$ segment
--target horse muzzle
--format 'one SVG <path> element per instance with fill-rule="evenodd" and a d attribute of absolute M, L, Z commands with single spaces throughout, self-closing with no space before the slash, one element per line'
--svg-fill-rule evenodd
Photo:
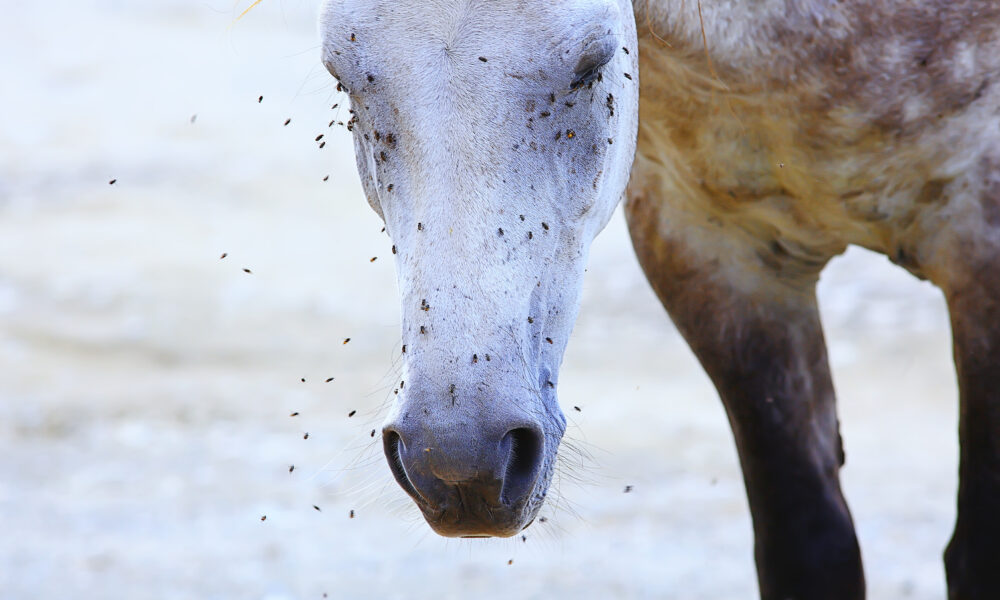
<path fill-rule="evenodd" d="M 508 537 L 516 534 L 529 524 L 540 503 L 528 502 L 535 495 L 544 460 L 545 439 L 539 424 L 521 421 L 471 427 L 466 424 L 429 424 L 404 416 L 383 428 L 384 451 L 395 479 L 417 504 L 429 524 L 438 534 L 449 537 Z"/>

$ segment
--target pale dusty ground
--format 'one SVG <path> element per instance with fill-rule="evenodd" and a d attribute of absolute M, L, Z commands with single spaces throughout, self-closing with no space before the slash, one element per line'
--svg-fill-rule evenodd
<path fill-rule="evenodd" d="M 568 469 L 559 486 L 562 497 L 521 540 L 450 541 L 434 537 L 393 482 L 370 435 L 391 392 L 398 339 L 396 296 L 387 240 L 360 195 L 346 131 L 326 128 L 335 94 L 317 59 L 314 1 L 269 0 L 230 30 L 233 5 L 227 0 L 61 0 L 6 3 L 0 22 L 0 432 L 0 598 L 317 598 L 568 598 L 748 599 L 755 597 L 749 519 L 724 414 L 706 378 L 656 302 L 635 263 L 620 217 L 596 243 L 581 316 L 566 358 L 560 392 L 571 419 L 570 436 L 592 459 Z M 824 273 L 821 294 L 849 459 L 843 478 L 862 540 L 871 599 L 945 597 L 940 555 L 954 519 L 956 396 L 942 296 L 874 255 L 852 250 Z M 331 142 L 320 151 L 312 139 L 322 131 Z"/>

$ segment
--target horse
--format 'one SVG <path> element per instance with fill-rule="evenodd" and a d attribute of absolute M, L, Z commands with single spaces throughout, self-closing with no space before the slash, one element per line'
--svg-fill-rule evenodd
<path fill-rule="evenodd" d="M 753 524 L 759 592 L 762 599 L 859 599 L 866 594 L 860 550 L 838 476 L 845 459 L 815 289 L 822 268 L 851 244 L 874 250 L 943 290 L 949 308 L 960 395 L 958 518 L 944 557 L 950 599 L 1000 599 L 1000 320 L 1000 4 L 986 0 L 326 0 L 321 10 L 322 61 L 350 99 L 357 166 L 366 196 L 392 238 L 402 315 L 402 382 L 381 434 L 391 472 L 438 534 L 464 537 L 513 536 L 531 524 L 546 497 L 566 420 L 557 401 L 559 367 L 575 320 L 589 247 L 622 200 L 634 249 L 651 286 L 716 387 L 734 433 Z"/>

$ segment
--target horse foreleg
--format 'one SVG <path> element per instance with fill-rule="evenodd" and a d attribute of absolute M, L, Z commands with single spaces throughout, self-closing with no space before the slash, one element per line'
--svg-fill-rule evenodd
<path fill-rule="evenodd" d="M 788 263 L 783 271 L 762 261 L 755 241 L 740 242 L 739 234 L 662 218 L 657 207 L 634 195 L 626 206 L 636 253 L 656 293 L 716 386 L 727 411 L 739 453 L 755 534 L 755 553 L 761 598 L 780 600 L 846 600 L 863 598 L 865 593 L 860 553 L 849 511 L 841 492 L 838 474 L 843 458 L 834 395 L 814 292 L 819 265 L 812 269 Z"/>
<path fill-rule="evenodd" d="M 960 479 L 958 497 L 958 515 L 954 533 L 945 553 L 949 597 L 954 600 L 1000 599 L 1000 248 L 981 259 L 974 258 L 975 251 L 965 253 L 964 259 L 952 265 L 953 270 L 963 262 L 973 267 L 966 274 L 943 286 L 947 297 L 953 332 L 953 347 L 960 392 Z M 1000 205 L 996 213 L 1000 227 Z"/>

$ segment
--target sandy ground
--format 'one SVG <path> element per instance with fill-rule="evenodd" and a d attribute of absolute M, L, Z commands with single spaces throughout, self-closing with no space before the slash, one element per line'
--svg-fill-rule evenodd
<path fill-rule="evenodd" d="M 314 1 L 269 0 L 233 28 L 230 0 L 58 0 L 6 3 L 0 25 L 0 374 L 0 598 L 65 598 L 525 598 L 754 599 L 751 529 L 731 438 L 713 388 L 657 303 L 636 265 L 620 215 L 595 244 L 581 315 L 564 364 L 560 392 L 570 417 L 569 438 L 580 453 L 569 453 L 542 523 L 517 540 L 457 541 L 434 537 L 394 482 L 369 432 L 378 425 L 397 373 L 398 315 L 389 243 L 361 196 L 346 131 L 326 128 L 337 96 L 317 57 Z M 871 598 L 944 598 L 941 555 L 954 521 L 956 394 L 946 316 L 940 293 L 871 254 L 852 250 L 825 271 L 820 292 L 849 460 L 842 477 L 862 541 Z M 312 139 L 322 131 L 330 142 L 321 150 Z"/>

